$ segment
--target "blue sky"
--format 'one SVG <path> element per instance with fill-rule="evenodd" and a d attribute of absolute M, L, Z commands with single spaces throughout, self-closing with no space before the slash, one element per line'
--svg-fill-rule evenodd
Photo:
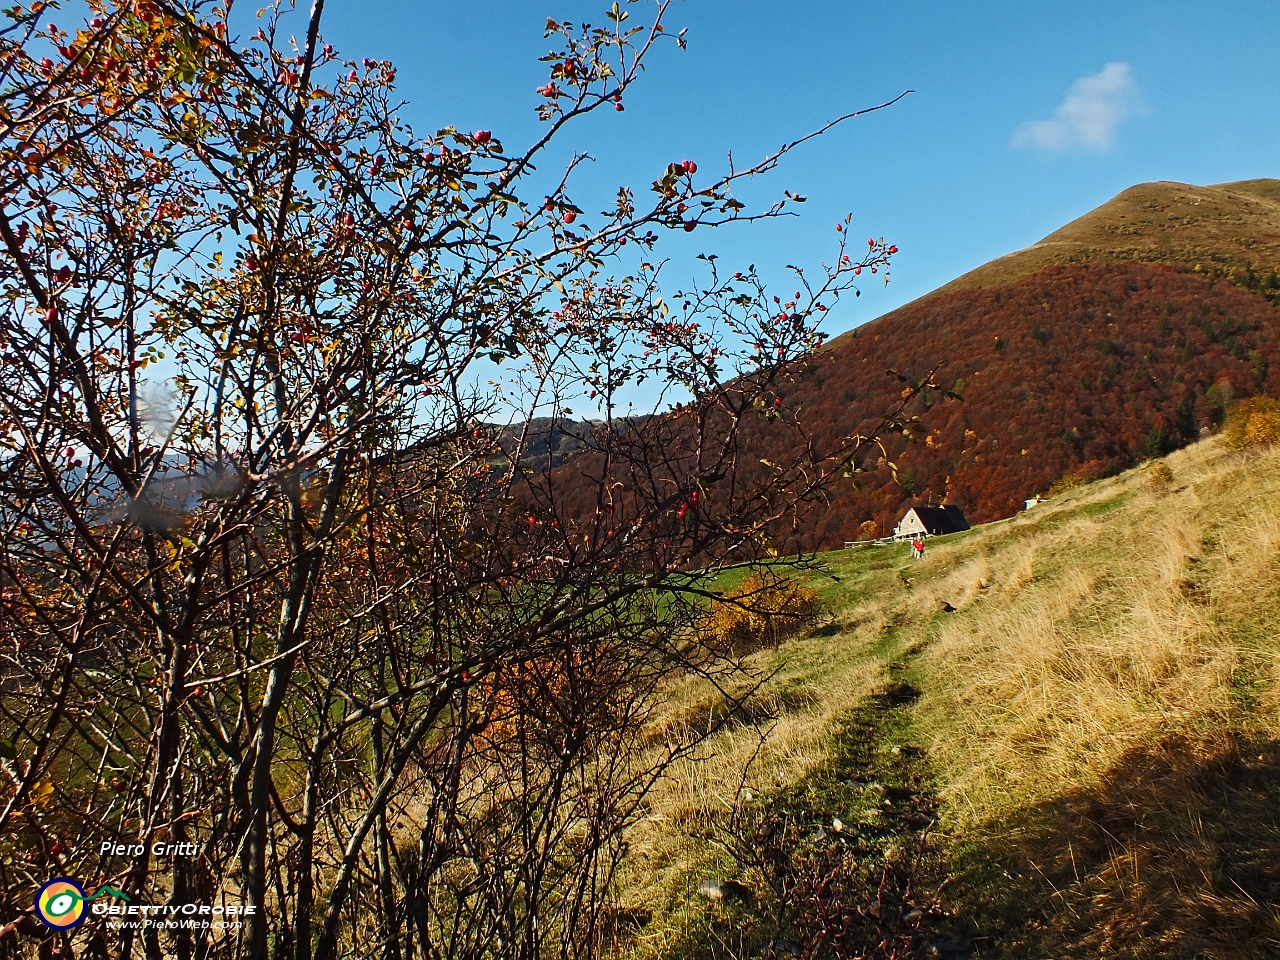
<path fill-rule="evenodd" d="M 670 238 L 663 243 L 673 284 L 694 276 L 693 254 L 716 253 L 732 268 L 752 262 L 777 279 L 784 264 L 816 265 L 834 250 L 836 220 L 852 211 L 855 234 L 882 236 L 901 247 L 888 289 L 875 282 L 831 316 L 832 334 L 873 318 L 990 259 L 1033 242 L 1136 182 L 1160 179 L 1208 183 L 1280 175 L 1280 24 L 1274 2 L 1035 2 L 903 3 L 676 0 L 663 21 L 669 32 L 688 26 L 688 50 L 662 49 L 620 113 L 595 116 L 574 131 L 553 160 L 564 161 L 570 149 L 588 149 L 597 160 L 579 177 L 573 197 L 601 204 L 623 183 L 643 191 L 669 161 L 692 157 L 706 174 L 723 171 L 727 150 L 742 164 L 846 111 L 881 102 L 910 87 L 917 92 L 889 110 L 859 119 L 800 149 L 781 169 L 738 195 L 766 202 L 787 188 L 808 195 L 801 218 Z M 544 26 L 546 16 L 604 24 L 605 0 L 329 0 L 324 33 L 345 56 L 394 60 L 408 119 L 420 134 L 450 122 L 464 129 L 490 128 L 510 149 L 537 134 L 535 87 L 546 81 Z M 635 4 L 633 16 L 647 15 L 651 5 Z"/>

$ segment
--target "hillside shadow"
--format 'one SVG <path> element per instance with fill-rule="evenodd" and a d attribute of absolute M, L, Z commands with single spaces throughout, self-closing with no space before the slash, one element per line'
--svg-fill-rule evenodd
<path fill-rule="evenodd" d="M 1025 814 L 1018 824 L 991 824 L 984 839 L 960 844 L 952 895 L 972 923 L 975 956 L 999 958 L 1069 956 L 1234 960 L 1280 956 L 1280 742 L 1222 734 L 1207 742 L 1176 735 L 1133 749 L 1109 770 L 1099 787 L 1074 792 Z"/>

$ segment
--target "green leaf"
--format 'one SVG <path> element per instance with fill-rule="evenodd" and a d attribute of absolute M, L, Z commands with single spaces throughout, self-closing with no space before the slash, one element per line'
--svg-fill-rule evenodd
<path fill-rule="evenodd" d="M 12 761 L 17 759 L 16 750 L 11 742 L 0 740 L 0 758 Z"/>

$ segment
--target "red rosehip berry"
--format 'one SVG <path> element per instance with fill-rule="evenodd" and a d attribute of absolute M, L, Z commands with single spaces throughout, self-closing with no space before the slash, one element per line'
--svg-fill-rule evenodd
<path fill-rule="evenodd" d="M 576 214 L 572 211 L 567 211 L 563 216 L 563 222 L 567 224 L 572 224 L 576 218 Z"/>
<path fill-rule="evenodd" d="M 477 143 L 484 144 L 490 142 L 492 135 L 490 131 L 486 130 L 479 130 L 473 135 Z"/>

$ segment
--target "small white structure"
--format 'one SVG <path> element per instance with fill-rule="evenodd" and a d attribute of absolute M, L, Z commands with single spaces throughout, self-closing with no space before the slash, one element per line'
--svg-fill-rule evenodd
<path fill-rule="evenodd" d="M 1031 498 L 1025 501 L 1025 509 L 1029 510 L 1041 503 L 1044 502 L 1044 498 L 1037 494 Z"/>

